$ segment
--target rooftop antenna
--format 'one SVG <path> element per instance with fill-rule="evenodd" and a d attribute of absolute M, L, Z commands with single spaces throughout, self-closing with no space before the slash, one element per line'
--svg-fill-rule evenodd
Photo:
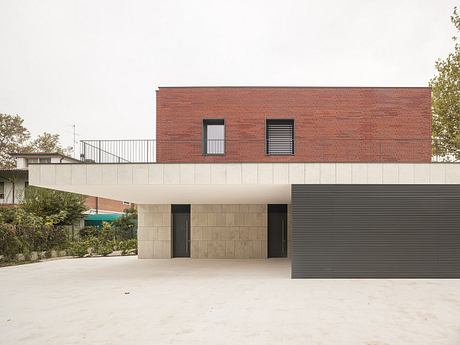
<path fill-rule="evenodd" d="M 77 125 L 73 124 L 73 158 L 76 158 L 76 126 Z"/>

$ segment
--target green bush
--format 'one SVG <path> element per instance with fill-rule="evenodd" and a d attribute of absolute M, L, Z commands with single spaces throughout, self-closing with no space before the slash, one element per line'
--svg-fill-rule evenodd
<path fill-rule="evenodd" d="M 118 250 L 121 250 L 121 255 L 137 254 L 137 239 L 131 239 L 124 241 L 120 241 L 118 245 Z"/>
<path fill-rule="evenodd" d="M 3 255 L 6 259 L 13 260 L 17 254 L 22 254 L 26 255 L 32 251 L 46 251 L 64 249 L 67 247 L 67 235 L 63 227 L 49 226 L 42 226 L 20 225 L 0 223 L 0 255 Z"/>
<path fill-rule="evenodd" d="M 42 188 L 32 186 L 28 186 L 25 191 L 23 204 L 21 209 L 26 213 L 42 217 L 43 224 L 52 225 L 71 225 L 83 218 L 83 212 L 88 209 L 84 206 L 85 200 L 84 196 L 77 194 Z"/>
<path fill-rule="evenodd" d="M 66 232 L 64 228 L 59 226 L 41 226 L 37 227 L 29 226 L 16 226 L 16 233 L 18 237 L 22 240 L 31 251 L 44 251 L 65 249 L 67 246 L 68 237 Z"/>
<path fill-rule="evenodd" d="M 87 239 L 85 238 L 95 237 L 99 236 L 100 230 L 98 227 L 92 226 L 88 226 L 79 230 L 79 234 L 80 238 Z"/>
<path fill-rule="evenodd" d="M 89 245 L 88 241 L 82 240 L 78 240 L 70 243 L 69 250 L 71 255 L 79 257 L 83 257 L 88 254 L 88 251 Z"/>
<path fill-rule="evenodd" d="M 112 253 L 113 251 L 114 245 L 113 241 L 100 241 L 96 250 L 96 253 L 103 256 L 106 256 Z"/>
<path fill-rule="evenodd" d="M 21 240 L 17 235 L 14 226 L 7 224 L 0 224 L 0 255 L 4 256 L 4 261 L 14 260 L 16 255 L 23 252 L 24 248 L 24 244 Z"/>
<path fill-rule="evenodd" d="M 121 240 L 135 239 L 137 236 L 137 211 L 134 207 L 129 209 L 125 209 L 125 214 L 121 217 L 113 222 L 111 225 L 112 230 L 116 239 Z"/>
<path fill-rule="evenodd" d="M 23 254 L 26 259 L 32 251 L 45 252 L 46 257 L 50 257 L 52 250 L 61 250 L 66 249 L 71 256 L 82 257 L 89 255 L 98 255 L 107 256 L 115 250 L 121 250 L 121 255 L 137 254 L 137 241 L 136 237 L 137 221 L 135 210 L 114 225 L 104 222 L 101 228 L 93 227 L 88 227 L 81 229 L 79 238 L 75 239 L 68 234 L 64 226 L 52 225 L 38 217 L 21 209 L 0 211 L 0 256 L 4 256 L 2 261 L 16 261 L 16 254 Z"/>

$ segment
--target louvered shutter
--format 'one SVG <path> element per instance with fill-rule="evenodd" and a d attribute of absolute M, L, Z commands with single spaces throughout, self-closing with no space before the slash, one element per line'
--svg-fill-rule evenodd
<path fill-rule="evenodd" d="M 294 124 L 293 120 L 267 120 L 266 132 L 267 142 L 267 154 L 272 155 L 289 155 L 294 154 Z"/>

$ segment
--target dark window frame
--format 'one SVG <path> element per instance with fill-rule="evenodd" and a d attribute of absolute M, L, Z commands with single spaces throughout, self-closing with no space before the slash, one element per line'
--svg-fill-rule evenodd
<path fill-rule="evenodd" d="M 226 130 L 225 119 L 223 118 L 207 118 L 202 120 L 202 154 L 208 156 L 222 156 L 226 154 Z M 207 133 L 207 126 L 209 125 L 223 125 L 224 129 L 223 148 L 223 152 L 221 153 L 208 153 L 208 147 L 207 142 L 208 144 Z"/>
<path fill-rule="evenodd" d="M 0 181 L 0 185 L 3 187 L 0 189 L 0 199 L 3 199 L 1 200 L 5 199 L 5 183 L 4 181 Z"/>
<path fill-rule="evenodd" d="M 25 158 L 25 166 L 28 167 L 30 163 L 31 164 L 39 164 L 39 158 Z"/>
<path fill-rule="evenodd" d="M 295 145 L 295 119 L 291 118 L 266 118 L 265 121 L 265 155 L 270 156 L 294 156 L 296 152 Z M 268 123 L 272 121 L 275 122 L 291 122 L 292 124 L 292 152 L 290 153 L 282 154 L 270 153 L 269 150 L 268 140 L 269 141 Z"/>

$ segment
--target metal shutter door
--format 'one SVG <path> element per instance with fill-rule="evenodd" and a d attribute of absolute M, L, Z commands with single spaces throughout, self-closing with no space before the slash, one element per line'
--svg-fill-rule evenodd
<path fill-rule="evenodd" d="M 292 278 L 460 278 L 460 185 L 292 185 L 293 233 Z"/>

